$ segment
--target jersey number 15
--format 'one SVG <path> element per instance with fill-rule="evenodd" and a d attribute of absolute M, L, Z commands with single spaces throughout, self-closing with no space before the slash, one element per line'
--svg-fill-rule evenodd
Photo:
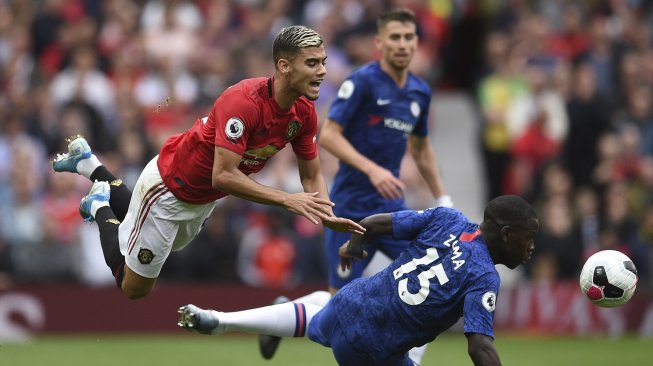
<path fill-rule="evenodd" d="M 418 293 L 411 293 L 408 289 L 408 278 L 399 279 L 397 290 L 399 296 L 404 303 L 411 305 L 418 305 L 425 301 L 430 291 L 430 279 L 436 277 L 440 285 L 446 284 L 449 280 L 444 270 L 442 262 L 432 266 L 428 269 L 420 272 L 417 276 L 420 286 Z M 436 248 L 428 248 L 424 257 L 420 258 L 415 258 L 393 271 L 394 278 L 398 279 L 406 274 L 416 270 L 418 265 L 427 265 L 437 260 L 439 256 Z"/>

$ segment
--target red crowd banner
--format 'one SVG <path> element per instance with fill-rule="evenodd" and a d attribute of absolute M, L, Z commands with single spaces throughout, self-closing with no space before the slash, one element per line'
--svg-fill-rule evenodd
<path fill-rule="evenodd" d="M 591 303 L 581 291 L 577 282 L 548 282 L 539 284 L 535 283 L 519 285 L 509 289 L 501 290 L 498 298 L 495 317 L 495 325 L 498 330 L 555 334 L 585 335 L 600 333 L 614 335 L 620 335 L 626 333 L 636 333 L 648 336 L 653 336 L 653 302 L 650 296 L 644 289 L 638 290 L 629 302 L 617 308 L 601 308 Z"/>
<path fill-rule="evenodd" d="M 254 288 L 238 285 L 159 284 L 148 297 L 138 300 L 129 300 L 114 287 L 95 288 L 82 286 L 64 285 L 21 286 L 0 293 L 0 340 L 21 340 L 35 334 L 52 333 L 143 332 L 174 332 L 179 330 L 176 324 L 178 317 L 177 310 L 179 306 L 192 303 L 205 308 L 212 308 L 224 311 L 232 311 L 268 305 L 279 295 L 285 295 L 293 299 L 323 288 L 315 286 L 305 286 L 287 290 Z"/>
<path fill-rule="evenodd" d="M 206 308 L 230 311 L 267 305 L 280 294 L 295 298 L 323 288 L 316 285 L 296 288 L 292 290 L 263 289 L 234 285 L 159 284 L 149 297 L 139 300 L 128 300 L 115 288 L 96 288 L 68 285 L 51 285 L 16 287 L 10 291 L 0 292 L 0 340 L 23 340 L 36 334 L 59 333 L 141 332 L 177 332 L 177 310 L 179 306 L 190 303 Z M 634 333 L 653 338 L 653 300 L 643 291 L 638 291 L 628 304 L 618 308 L 603 309 L 591 304 L 580 291 L 576 283 L 535 284 L 523 285 L 501 290 L 496 309 L 495 323 L 498 331 L 530 332 L 540 334 L 586 335 L 600 333 L 614 335 Z"/>

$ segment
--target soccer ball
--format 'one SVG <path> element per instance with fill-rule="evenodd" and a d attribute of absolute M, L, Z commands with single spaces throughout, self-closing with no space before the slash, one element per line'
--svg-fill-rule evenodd
<path fill-rule="evenodd" d="M 635 291 L 638 280 L 637 271 L 633 262 L 624 254 L 618 251 L 612 250 L 604 250 L 594 254 L 588 258 L 583 267 L 580 276 L 580 286 L 582 291 L 589 299 L 593 303 L 601 307 L 608 308 L 616 307 L 624 304 L 629 301 Z"/>

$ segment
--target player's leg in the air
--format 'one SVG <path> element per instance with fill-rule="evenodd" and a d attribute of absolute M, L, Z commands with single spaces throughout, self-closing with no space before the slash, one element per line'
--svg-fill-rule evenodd
<path fill-rule="evenodd" d="M 221 312 L 210 309 L 204 310 L 192 304 L 184 305 L 178 309 L 179 317 L 178 325 L 183 328 L 203 334 L 220 334 L 230 332 L 243 332 L 257 334 L 269 334 L 281 337 L 304 337 L 312 318 L 321 308 L 315 305 L 290 302 L 242 311 L 230 312 Z"/>
<path fill-rule="evenodd" d="M 92 151 L 86 140 L 80 136 L 74 136 L 68 140 L 68 152 L 60 154 L 53 160 L 53 169 L 57 172 L 67 172 L 79 174 L 95 182 L 88 195 L 83 198 L 80 204 L 80 213 L 83 219 L 88 222 L 95 220 L 98 224 L 103 252 L 106 262 L 116 280 L 117 287 L 121 288 L 124 275 L 124 257 L 121 253 L 118 241 L 118 229 L 121 221 L 125 218 L 131 197 L 131 191 L 118 179 L 104 167 Z"/>
<path fill-rule="evenodd" d="M 86 140 L 81 136 L 72 136 L 68 141 L 68 152 L 60 154 L 53 160 L 53 167 L 56 172 L 69 172 L 81 175 L 89 179 L 93 182 L 98 181 L 103 181 L 109 183 L 111 192 L 109 204 L 119 222 L 123 220 L 127 212 L 132 192 L 129 189 L 122 181 L 114 176 L 99 160 L 93 153 Z"/>
<path fill-rule="evenodd" d="M 146 165 L 135 186 L 136 193 L 132 194 L 120 183 L 113 186 L 105 181 L 115 182 L 115 177 L 102 166 L 97 158 L 92 153 L 85 140 L 78 137 L 70 142 L 68 153 L 58 155 L 53 164 L 56 171 L 66 171 L 80 174 L 92 179 L 103 180 L 94 184 L 92 192 L 82 200 L 83 206 L 88 208 L 80 209 L 83 218 L 88 221 L 93 220 L 97 222 L 100 232 L 101 243 L 106 262 L 114 275 L 117 285 L 128 298 L 135 299 L 145 297 L 151 292 L 162 267 L 171 251 L 181 249 L 194 238 L 213 209 L 215 203 L 200 205 L 189 205 L 176 199 L 164 185 L 158 171 L 156 157 Z M 94 193 L 105 189 L 109 185 L 111 192 L 108 206 L 97 199 Z M 121 200 L 117 203 L 118 207 L 114 206 L 114 195 L 120 196 Z"/>
<path fill-rule="evenodd" d="M 375 364 L 361 357 L 360 353 L 344 336 L 344 330 L 337 319 L 336 310 L 331 303 L 322 308 L 316 305 L 291 302 L 247 310 L 234 312 L 221 312 L 209 309 L 205 310 L 191 304 L 180 307 L 178 311 L 180 315 L 178 325 L 183 328 L 203 334 L 214 335 L 232 332 L 242 332 L 258 334 L 269 334 L 281 337 L 307 337 L 313 341 L 327 347 L 331 347 L 338 364 L 348 366 L 352 365 L 363 366 Z"/>

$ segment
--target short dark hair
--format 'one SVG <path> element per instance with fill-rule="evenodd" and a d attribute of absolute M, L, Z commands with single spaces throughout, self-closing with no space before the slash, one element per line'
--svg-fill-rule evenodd
<path fill-rule="evenodd" d="M 280 58 L 290 58 L 300 52 L 300 49 L 310 47 L 320 47 L 323 43 L 322 37 L 313 29 L 300 25 L 296 25 L 283 28 L 276 37 L 273 43 L 272 52 L 275 65 Z"/>
<path fill-rule="evenodd" d="M 486 206 L 484 212 L 484 221 L 493 223 L 499 227 L 506 225 L 521 226 L 526 226 L 527 221 L 538 217 L 530 204 L 524 198 L 514 195 L 502 195 L 491 200 Z"/>
<path fill-rule="evenodd" d="M 398 21 L 403 23 L 407 22 L 412 23 L 417 27 L 417 20 L 415 14 L 410 9 L 404 8 L 394 8 L 396 9 L 389 10 L 382 13 L 377 20 L 377 31 L 380 32 L 386 25 L 388 23 L 392 21 Z"/>

